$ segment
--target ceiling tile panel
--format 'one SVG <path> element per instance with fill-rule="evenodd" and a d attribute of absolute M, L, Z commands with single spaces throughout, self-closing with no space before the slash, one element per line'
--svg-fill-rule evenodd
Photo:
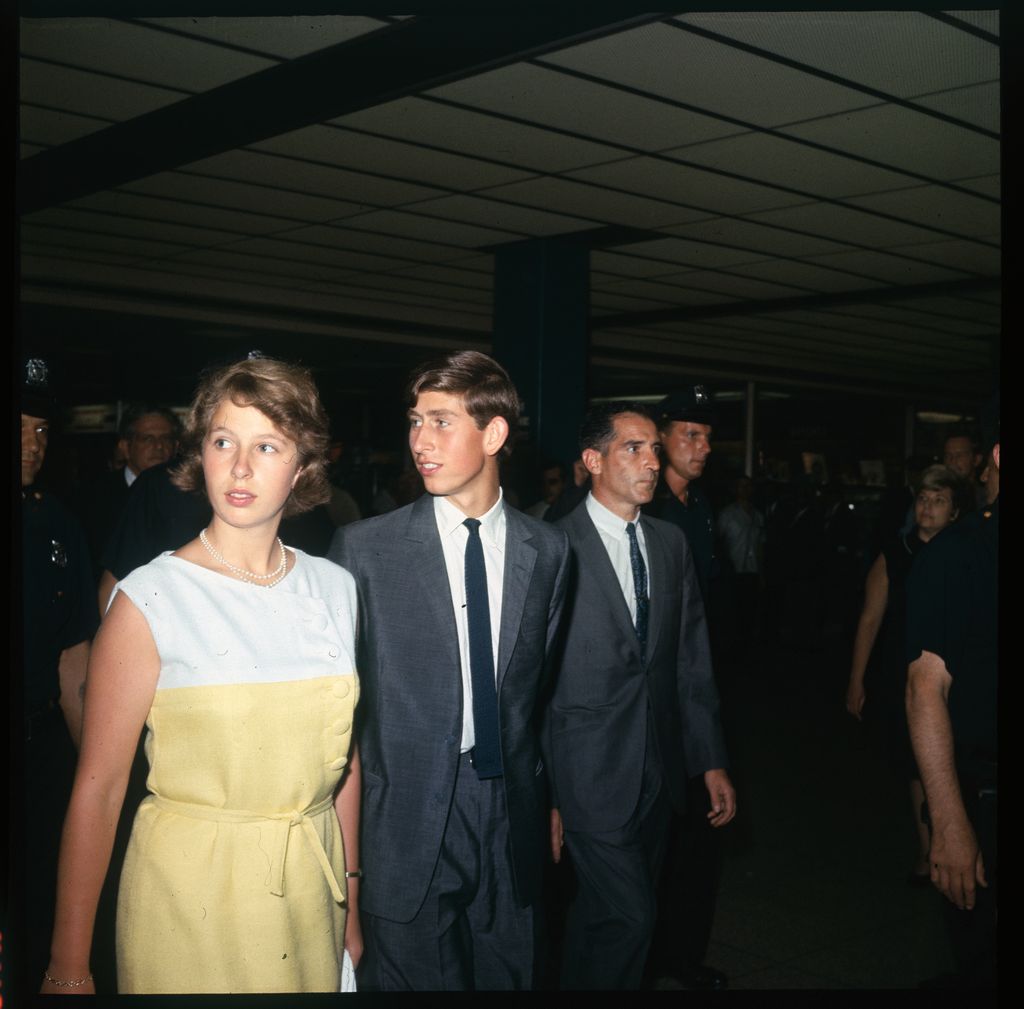
<path fill-rule="evenodd" d="M 688 241 L 676 238 L 666 238 L 661 240 L 633 243 L 627 248 L 625 253 L 662 260 L 670 270 L 673 264 L 678 264 L 693 268 L 725 267 L 762 258 L 746 249 L 738 249 L 717 245 Z"/>
<path fill-rule="evenodd" d="M 365 212 L 347 219 L 344 224 L 364 230 L 377 232 L 386 236 L 393 235 L 419 239 L 425 241 L 440 240 L 446 243 L 467 248 L 478 248 L 516 240 L 522 236 L 510 231 L 503 231 L 490 227 L 480 227 L 452 221 L 443 221 L 418 213 L 390 210 Z"/>
<path fill-rule="evenodd" d="M 291 59 L 380 29 L 385 26 L 379 19 L 353 16 L 333 17 L 280 16 L 276 17 L 251 15 L 244 17 L 208 17 L 192 18 L 183 23 L 183 18 L 147 18 L 144 23 L 167 27 L 206 39 L 211 42 L 243 47 L 283 59 Z"/>
<path fill-rule="evenodd" d="M 245 183 L 178 171 L 170 171 L 129 183 L 123 187 L 126 191 L 212 204 L 257 213 L 265 211 L 312 223 L 344 218 L 367 209 L 362 205 L 340 199 L 331 199 L 257 186 Z"/>
<path fill-rule="evenodd" d="M 21 100 L 35 105 L 46 106 L 95 117 L 101 121 L 120 121 L 130 119 L 181 100 L 184 96 L 181 92 L 105 77 L 101 74 L 45 64 L 31 59 L 23 59 L 20 65 L 19 87 Z"/>
<path fill-rule="evenodd" d="M 303 262 L 324 264 L 348 270 L 369 271 L 386 270 L 405 265 L 404 260 L 361 252 L 270 238 L 254 238 L 236 241 L 231 247 L 231 251 L 255 255 L 280 258 Z"/>
<path fill-rule="evenodd" d="M 820 196 L 834 198 L 904 186 L 908 183 L 905 175 L 877 168 L 847 157 L 818 150 L 771 135 L 761 134 L 747 134 L 666 153 L 670 156 L 698 163 L 707 167 L 739 174 L 780 186 Z"/>
<path fill-rule="evenodd" d="M 878 105 L 823 119 L 780 126 L 781 131 L 860 156 L 867 157 L 941 181 L 953 181 L 959 178 L 998 172 L 1000 153 L 999 142 L 959 126 L 931 119 L 909 110 L 891 105 Z"/>
<path fill-rule="evenodd" d="M 732 245 L 769 255 L 804 256 L 847 248 L 844 242 L 830 240 L 813 235 L 788 232 L 758 222 L 719 217 L 711 217 L 692 223 L 671 226 L 663 229 L 684 239 L 690 238 Z"/>
<path fill-rule="evenodd" d="M 545 62 L 569 67 L 702 108 L 712 110 L 763 126 L 776 126 L 785 110 L 800 110 L 801 118 L 837 113 L 863 105 L 863 95 L 848 88 L 811 78 L 805 74 L 663 24 L 654 24 L 582 44 L 545 56 Z"/>
<path fill-rule="evenodd" d="M 119 75 L 147 84 L 178 88 L 191 93 L 199 93 L 252 74 L 276 64 L 275 60 L 198 40 L 153 30 L 143 24 L 111 19 L 91 19 L 87 29 L 77 18 L 23 19 L 19 50 L 24 54 L 99 72 Z"/>
<path fill-rule="evenodd" d="M 987 248 L 976 243 L 967 241 L 948 240 L 909 246 L 889 250 L 892 252 L 924 260 L 965 273 L 980 274 L 990 276 L 994 278 L 999 276 L 1001 269 L 1001 250 L 997 248 Z M 983 236 L 993 242 L 998 243 L 999 235 Z"/>
<path fill-rule="evenodd" d="M 616 163 L 574 171 L 571 177 L 617 186 L 640 194 L 691 205 L 693 210 L 673 207 L 665 219 L 665 225 L 687 222 L 707 213 L 728 211 L 735 214 L 743 214 L 792 204 L 801 198 L 765 186 L 724 177 L 712 171 L 689 167 L 669 161 L 638 157 L 621 160 Z"/>
<path fill-rule="evenodd" d="M 998 47 L 915 11 L 832 12 L 824 11 L 777 12 L 767 17 L 762 13 L 730 12 L 679 15 L 676 20 L 715 32 L 838 76 L 907 99 L 922 93 L 999 78 Z"/>
<path fill-rule="evenodd" d="M 736 126 L 712 117 L 674 108 L 595 82 L 576 78 L 559 67 L 515 64 L 432 90 L 430 94 L 511 116 L 528 119 L 543 125 L 582 134 L 595 140 L 651 151 L 718 138 L 735 132 Z"/>
<path fill-rule="evenodd" d="M 846 203 L 876 210 L 918 223 L 969 237 L 984 238 L 999 233 L 1001 218 L 1000 205 L 936 186 L 918 186 L 892 192 L 849 198 Z"/>
<path fill-rule="evenodd" d="M 934 240 L 936 236 L 933 231 L 898 220 L 893 221 L 849 207 L 826 203 L 807 203 L 751 215 L 753 220 L 811 233 L 838 241 L 847 240 L 870 247 L 887 247 Z"/>
<path fill-rule="evenodd" d="M 570 217 L 531 208 L 512 206 L 508 204 L 471 195 L 464 195 L 420 202 L 415 207 L 416 211 L 440 219 L 450 219 L 515 233 L 521 236 L 538 237 L 576 231 L 601 223 L 598 218 Z M 444 234 L 444 224 L 439 224 L 440 231 Z"/>
<path fill-rule="evenodd" d="M 403 268 L 395 274 L 425 280 L 435 280 L 442 284 L 447 283 L 459 286 L 474 287 L 488 291 L 492 289 L 492 276 L 490 272 L 480 269 L 480 261 L 475 257 L 460 266 L 452 265 L 428 265 Z"/>
<path fill-rule="evenodd" d="M 165 199 L 119 190 L 110 190 L 64 204 L 68 209 L 79 208 L 100 211 L 110 214 L 118 214 L 131 218 L 173 222 L 187 225 L 200 223 L 204 226 L 242 234 L 257 234 L 295 227 L 287 218 L 241 212 L 210 205 L 198 205 L 174 199 Z"/>
<path fill-rule="evenodd" d="M 332 164 L 368 173 L 396 177 L 450 189 L 469 190 L 503 184 L 530 177 L 530 172 L 488 163 L 479 159 L 435 151 L 421 145 L 405 143 L 330 126 L 319 125 L 290 133 L 252 145 L 253 150 L 270 151 Z"/>
<path fill-rule="evenodd" d="M 612 276 L 641 278 L 676 272 L 678 267 L 673 263 L 636 255 L 631 252 L 632 246 L 627 246 L 618 251 L 614 249 L 594 249 L 591 254 L 591 269 L 594 274 L 604 272 Z"/>
<path fill-rule="evenodd" d="M 871 281 L 852 272 L 842 272 L 843 268 L 829 269 L 803 262 L 780 260 L 766 260 L 761 262 L 737 265 L 730 272 L 764 280 L 769 280 L 803 289 L 806 293 L 832 293 L 857 290 L 872 286 Z M 831 265 L 827 259 L 825 265 Z"/>
<path fill-rule="evenodd" d="M 510 201 L 543 209 L 555 207 L 562 211 L 575 214 L 585 219 L 642 228 L 657 228 L 667 219 L 676 220 L 679 216 L 679 210 L 657 200 L 559 178 L 540 178 L 491 189 L 480 195 L 490 198 Z"/>
<path fill-rule="evenodd" d="M 290 158 L 284 158 L 247 150 L 237 150 L 191 163 L 184 170 L 203 175 L 207 174 L 279 187 L 283 189 L 384 206 L 388 206 L 427 199 L 440 194 L 437 189 L 372 176 Z"/>
<path fill-rule="evenodd" d="M 363 291 L 385 300 L 397 293 L 408 303 L 421 302 L 437 307 L 449 303 L 458 303 L 464 307 L 472 306 L 477 310 L 489 315 L 491 311 L 491 295 L 489 290 L 416 279 L 397 273 L 360 276 L 358 284 L 319 282 L 309 285 L 304 289 L 334 291 L 339 294 L 351 291 Z"/>
<path fill-rule="evenodd" d="M 287 240 L 356 251 L 360 250 L 381 255 L 399 256 L 403 259 L 427 262 L 449 259 L 458 254 L 458 250 L 446 245 L 412 240 L 344 227 L 315 226 L 287 231 Z"/>
<path fill-rule="evenodd" d="M 19 135 L 24 139 L 45 148 L 56 146 L 95 132 L 109 125 L 106 121 L 94 118 L 47 108 L 42 108 L 22 103 L 19 113 Z"/>
<path fill-rule="evenodd" d="M 341 267 L 336 267 L 321 263 L 311 263 L 277 257 L 247 254 L 237 249 L 218 249 L 189 252 L 176 257 L 175 262 L 189 262 L 197 264 L 208 264 L 218 267 L 222 266 L 235 268 L 243 271 L 249 269 L 281 278 L 338 279 L 356 276 L 358 271 Z"/>
<path fill-rule="evenodd" d="M 381 105 L 340 118 L 335 123 L 414 142 L 430 144 L 447 150 L 485 157 L 514 166 L 542 171 L 557 172 L 584 165 L 599 163 L 621 156 L 617 150 L 600 144 L 566 137 L 549 130 L 510 123 L 478 112 L 455 108 L 418 98 L 407 98 Z"/>
<path fill-rule="evenodd" d="M 181 245 L 100 233 L 93 231 L 82 231 L 36 225 L 24 220 L 21 227 L 23 240 L 60 248 L 64 247 L 81 252 L 92 249 L 138 258 L 144 258 L 176 253 L 182 249 Z"/>
<path fill-rule="evenodd" d="M 992 82 L 944 91 L 934 94 L 915 97 L 915 104 L 936 110 L 962 120 L 982 129 L 997 133 L 1001 131 L 1000 98 L 1000 87 L 998 79 Z"/>
<path fill-rule="evenodd" d="M 207 246 L 238 240 L 235 234 L 202 227 L 164 222 L 156 222 L 62 206 L 48 209 L 23 217 L 23 223 L 64 228 L 78 231 L 109 235 L 121 235 L 188 246 Z"/>
<path fill-rule="evenodd" d="M 725 298 L 720 291 L 713 291 L 690 283 L 688 277 L 680 279 L 675 283 L 638 280 L 624 280 L 602 284 L 603 290 L 611 294 L 658 301 L 662 307 L 679 307 L 718 304 L 732 300 L 731 296 Z"/>

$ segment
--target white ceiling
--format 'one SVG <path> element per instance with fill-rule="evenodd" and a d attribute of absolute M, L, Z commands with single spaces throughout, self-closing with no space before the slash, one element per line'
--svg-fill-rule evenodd
<path fill-rule="evenodd" d="M 592 251 L 591 308 L 593 350 L 606 373 L 648 374 L 655 383 L 677 373 L 761 377 L 893 391 L 982 392 L 988 387 L 1000 324 L 1000 29 L 998 12 L 712 13 L 678 15 L 554 49 L 258 141 L 30 210 L 21 217 L 23 303 L 181 320 L 181 327 L 273 325 L 378 351 L 407 345 L 488 346 L 494 245 L 613 226 L 643 229 L 642 240 Z M 333 16 L 151 19 L 23 18 L 20 23 L 20 134 L 23 180 L 52 151 L 151 113 L 339 43 L 397 30 L 393 18 Z"/>

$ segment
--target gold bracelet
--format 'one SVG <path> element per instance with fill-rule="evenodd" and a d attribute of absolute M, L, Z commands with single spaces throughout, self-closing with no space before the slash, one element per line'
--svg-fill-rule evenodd
<path fill-rule="evenodd" d="M 361 879 L 363 876 L 363 872 L 360 868 L 356 870 L 346 871 L 344 876 L 347 878 L 356 878 Z"/>
<path fill-rule="evenodd" d="M 44 979 L 48 982 L 58 987 L 67 988 L 76 988 L 81 986 L 93 979 L 93 975 L 91 973 L 81 979 L 73 980 L 60 980 L 55 978 L 49 974 L 48 970 L 44 970 Z"/>

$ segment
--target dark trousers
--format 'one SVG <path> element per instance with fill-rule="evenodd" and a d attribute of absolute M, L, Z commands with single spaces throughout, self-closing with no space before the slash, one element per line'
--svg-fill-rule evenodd
<path fill-rule="evenodd" d="M 606 832 L 565 831 L 565 839 L 576 875 L 577 891 L 567 915 L 561 982 L 562 989 L 617 990 L 640 988 L 656 919 L 656 885 L 664 855 L 671 806 L 662 783 L 660 768 L 649 744 L 641 794 L 636 811 L 622 828 Z"/>
<path fill-rule="evenodd" d="M 423 906 L 411 922 L 397 922 L 362 912 L 365 954 L 359 970 L 358 985 L 364 991 L 520 990 L 533 988 L 536 944 L 534 908 L 520 908 L 515 895 L 503 779 L 478 780 L 467 754 L 460 759 L 454 795 L 437 864 Z"/>
<path fill-rule="evenodd" d="M 707 953 L 713 924 L 722 857 L 722 834 L 707 821 L 710 802 L 702 776 L 689 780 L 686 811 L 673 817 L 666 863 L 659 890 L 663 897 L 659 910 L 655 941 L 651 953 L 650 969 L 653 976 L 675 973 L 681 965 L 695 967 L 703 964 Z"/>

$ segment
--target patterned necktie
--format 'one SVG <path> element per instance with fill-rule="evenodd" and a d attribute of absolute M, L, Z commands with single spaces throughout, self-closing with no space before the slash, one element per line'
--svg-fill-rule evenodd
<path fill-rule="evenodd" d="M 499 725 L 486 572 L 482 545 L 479 533 L 480 520 L 471 518 L 463 521 L 469 533 L 465 553 L 465 582 L 469 644 L 469 654 L 475 740 L 473 755 L 473 765 L 479 778 L 494 778 L 502 775 L 502 760 L 499 742 Z"/>
<path fill-rule="evenodd" d="M 647 640 L 649 609 L 649 602 L 646 567 L 640 550 L 635 523 L 628 523 L 626 527 L 630 542 L 630 561 L 632 570 L 636 603 L 636 611 L 635 630 L 640 646 L 641 658 L 644 659 Z"/>

